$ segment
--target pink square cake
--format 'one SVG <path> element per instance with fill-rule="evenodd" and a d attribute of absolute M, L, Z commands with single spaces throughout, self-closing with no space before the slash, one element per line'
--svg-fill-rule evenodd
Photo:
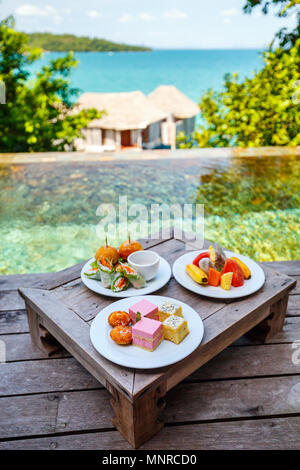
<path fill-rule="evenodd" d="M 141 318 L 145 317 L 151 319 L 155 320 L 159 320 L 158 311 L 158 307 L 145 299 L 143 299 L 138 302 L 129 308 L 129 313 L 132 323 L 135 324 L 136 322 L 136 316 L 138 312 L 141 314 Z"/>
<path fill-rule="evenodd" d="M 151 319 L 144 316 L 132 327 L 132 344 L 140 347 L 149 351 L 154 351 L 158 345 L 162 342 L 163 338 L 163 327 L 161 322 L 156 320 Z"/>

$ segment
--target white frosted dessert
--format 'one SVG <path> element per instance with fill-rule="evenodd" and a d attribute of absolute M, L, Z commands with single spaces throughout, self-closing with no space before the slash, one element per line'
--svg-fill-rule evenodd
<path fill-rule="evenodd" d="M 176 315 L 172 315 L 163 321 L 163 326 L 164 338 L 175 343 L 175 344 L 179 344 L 189 333 L 187 321 L 182 317 Z"/>
<path fill-rule="evenodd" d="M 162 323 L 165 319 L 166 319 L 172 315 L 177 315 L 175 316 L 183 317 L 181 305 L 175 302 L 171 301 L 165 301 L 159 306 L 158 310 L 159 318 Z"/>

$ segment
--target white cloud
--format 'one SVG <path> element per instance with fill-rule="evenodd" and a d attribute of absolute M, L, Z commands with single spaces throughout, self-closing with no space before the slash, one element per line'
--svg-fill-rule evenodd
<path fill-rule="evenodd" d="M 226 9 L 221 11 L 221 15 L 225 17 L 230 17 L 237 16 L 239 12 L 238 11 L 236 8 L 229 8 L 231 9 Z"/>
<path fill-rule="evenodd" d="M 188 17 L 187 13 L 183 11 L 174 9 L 170 9 L 172 10 L 165 11 L 163 14 L 163 17 L 170 19 L 184 19 Z"/>
<path fill-rule="evenodd" d="M 54 23 L 57 24 L 57 25 L 62 23 L 63 19 L 63 17 L 59 15 L 56 15 L 54 18 Z"/>
<path fill-rule="evenodd" d="M 103 16 L 99 11 L 95 10 L 89 10 L 87 13 L 87 15 L 91 18 L 95 19 L 96 18 L 101 18 Z"/>
<path fill-rule="evenodd" d="M 128 23 L 133 21 L 137 19 L 147 22 L 160 20 L 167 19 L 183 19 L 188 17 L 188 15 L 183 11 L 172 9 L 171 10 L 165 11 L 162 15 L 158 16 L 156 16 L 148 12 L 141 12 L 135 15 L 129 13 L 125 13 L 121 15 L 118 19 L 119 22 L 124 23 Z"/>
<path fill-rule="evenodd" d="M 24 16 L 46 16 L 54 14 L 56 14 L 56 11 L 52 6 L 48 5 L 44 6 L 46 7 L 40 7 L 35 5 L 29 4 L 26 4 L 19 6 L 15 11 L 17 15 Z"/>
<path fill-rule="evenodd" d="M 229 24 L 232 23 L 232 19 L 229 17 L 225 17 L 223 20 L 223 21 L 225 24 Z"/>
<path fill-rule="evenodd" d="M 133 15 L 132 15 L 128 13 L 125 13 L 119 17 L 118 21 L 122 23 L 127 23 L 133 21 L 134 18 Z"/>
<path fill-rule="evenodd" d="M 142 13 L 138 13 L 140 14 L 138 15 L 141 20 L 146 21 L 155 21 L 157 18 L 153 15 L 151 13 L 145 12 L 140 12 Z"/>
<path fill-rule="evenodd" d="M 51 17 L 54 24 L 58 25 L 62 23 L 64 19 L 64 15 L 71 15 L 72 10 L 67 8 L 63 9 L 56 9 L 50 5 L 46 5 L 42 7 L 36 5 L 30 4 L 23 4 L 16 8 L 15 12 L 17 16 L 30 17 Z"/>

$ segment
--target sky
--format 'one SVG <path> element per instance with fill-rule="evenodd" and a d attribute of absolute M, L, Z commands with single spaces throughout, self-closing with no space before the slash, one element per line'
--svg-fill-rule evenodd
<path fill-rule="evenodd" d="M 265 17 L 258 8 L 250 15 L 244 14 L 242 10 L 245 0 L 104 0 L 54 0 L 50 1 L 34 0 L 0 0 L 0 20 L 12 13 L 15 17 L 17 28 L 25 32 L 46 31 L 54 33 L 69 33 L 94 37 L 104 38 L 109 40 L 131 44 L 145 45 L 155 48 L 191 48 L 195 49 L 234 48 L 256 48 L 260 49 L 266 47 L 280 28 L 284 26 L 292 27 L 295 23 L 295 18 L 277 18 L 271 13 Z"/>

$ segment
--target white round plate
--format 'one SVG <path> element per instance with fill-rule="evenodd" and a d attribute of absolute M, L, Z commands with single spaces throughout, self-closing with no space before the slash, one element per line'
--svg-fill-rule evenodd
<path fill-rule="evenodd" d="M 173 274 L 178 283 L 193 292 L 204 296 L 219 299 L 229 299 L 238 298 L 250 295 L 260 289 L 263 285 L 265 281 L 265 274 L 261 267 L 255 262 L 249 258 L 229 251 L 225 251 L 226 256 L 229 257 L 234 256 L 238 258 L 248 266 L 251 272 L 251 276 L 250 279 L 244 281 L 244 285 L 240 287 L 232 287 L 227 291 L 220 287 L 206 286 L 201 286 L 191 279 L 186 272 L 186 264 L 192 264 L 194 258 L 200 253 L 208 250 L 200 250 L 198 251 L 188 252 L 177 259 L 173 266 Z"/>
<path fill-rule="evenodd" d="M 84 266 L 81 271 L 81 278 L 83 283 L 90 289 L 95 292 L 106 296 L 119 298 L 130 297 L 140 295 L 144 295 L 152 293 L 158 290 L 164 286 L 169 280 L 171 276 L 171 268 L 168 262 L 164 258 L 160 257 L 160 262 L 158 270 L 156 276 L 152 279 L 146 282 L 146 286 L 140 289 L 136 289 L 130 285 L 125 291 L 119 292 L 114 292 L 110 289 L 104 287 L 101 281 L 98 281 L 87 278 L 84 274 L 90 267 L 90 264 L 96 259 L 94 258 L 90 259 Z"/>
<path fill-rule="evenodd" d="M 115 302 L 106 307 L 96 316 L 91 325 L 90 332 L 90 337 L 93 345 L 98 352 L 107 359 L 119 365 L 131 368 L 146 369 L 161 368 L 177 362 L 183 359 L 192 353 L 199 345 L 202 339 L 204 331 L 203 323 L 198 313 L 186 304 L 181 302 L 183 314 L 188 323 L 188 327 L 190 332 L 179 345 L 177 345 L 167 340 L 163 340 L 161 344 L 152 352 L 145 350 L 133 345 L 128 345 L 124 346 L 116 344 L 110 337 L 110 330 L 112 329 L 107 320 L 110 313 L 116 310 L 128 311 L 129 307 L 142 299 L 146 299 L 154 304 L 158 306 L 165 300 L 174 300 L 168 297 L 151 295 L 153 296 L 147 296 L 126 298 Z"/>

